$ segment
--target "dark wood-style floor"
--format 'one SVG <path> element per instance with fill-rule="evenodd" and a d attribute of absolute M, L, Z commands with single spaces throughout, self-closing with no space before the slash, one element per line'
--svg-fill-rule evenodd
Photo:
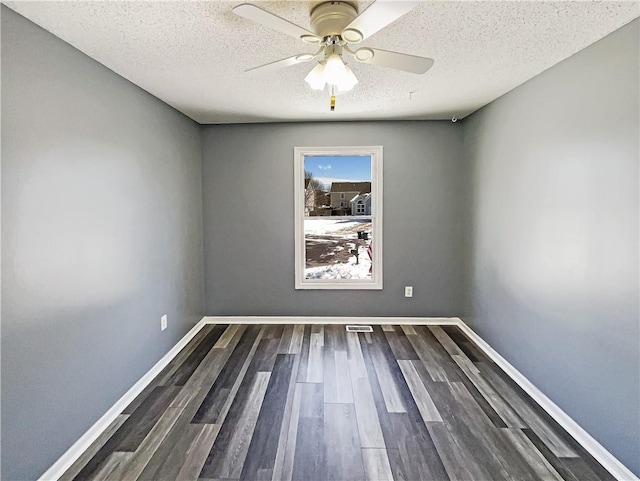
<path fill-rule="evenodd" d="M 67 480 L 276 480 L 318 481 L 323 480 L 553 480 L 590 481 L 615 479 L 538 406 L 470 340 L 455 326 L 374 326 L 373 333 L 347 333 L 342 325 L 207 325 L 60 479 Z"/>

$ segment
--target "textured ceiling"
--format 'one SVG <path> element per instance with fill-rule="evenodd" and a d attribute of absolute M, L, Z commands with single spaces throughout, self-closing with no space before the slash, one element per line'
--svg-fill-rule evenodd
<path fill-rule="evenodd" d="M 351 91 L 338 95 L 336 112 L 329 112 L 329 94 L 310 90 L 303 80 L 314 63 L 305 63 L 274 72 L 246 73 L 247 69 L 304 52 L 312 52 L 313 48 L 296 39 L 265 28 L 232 13 L 232 7 L 245 2 L 242 1 L 124 1 L 2 2 L 11 8 L 200 123 L 222 123 L 283 121 L 380 119 L 448 119 L 454 116 L 462 118 L 529 79 L 622 26 L 640 15 L 640 2 L 584 1 L 424 1 L 408 14 L 367 39 L 361 45 L 430 57 L 435 60 L 434 66 L 423 76 L 349 61 L 360 83 Z M 309 1 L 258 1 L 254 3 L 309 30 Z M 357 3 L 362 11 L 371 1 Z"/>

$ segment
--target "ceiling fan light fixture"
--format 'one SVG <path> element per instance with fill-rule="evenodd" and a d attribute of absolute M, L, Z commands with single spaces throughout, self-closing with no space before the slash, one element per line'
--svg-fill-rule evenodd
<path fill-rule="evenodd" d="M 335 54 L 331 54 L 326 58 L 325 77 L 326 82 L 331 84 L 338 85 L 340 81 L 345 75 L 345 65 L 339 55 Z"/>
<path fill-rule="evenodd" d="M 311 44 L 318 44 L 323 40 L 319 37 L 315 35 L 307 34 L 305 34 L 300 36 L 300 38 L 303 42 Z"/>
<path fill-rule="evenodd" d="M 319 62 L 309 73 L 304 79 L 313 90 L 323 90 L 326 84 L 325 77 L 325 66 L 323 62 Z"/>
<path fill-rule="evenodd" d="M 366 62 L 371 60 L 374 56 L 375 55 L 373 50 L 368 48 L 361 48 L 356 51 L 355 54 L 356 59 L 361 62 Z"/>
<path fill-rule="evenodd" d="M 344 40 L 349 43 L 359 43 L 363 40 L 364 36 L 360 31 L 353 28 L 347 28 L 343 30 L 341 35 Z"/>
<path fill-rule="evenodd" d="M 345 76 L 341 79 L 341 83 L 337 84 L 338 90 L 342 92 L 351 90 L 358 82 L 357 78 L 350 68 L 345 64 Z"/>

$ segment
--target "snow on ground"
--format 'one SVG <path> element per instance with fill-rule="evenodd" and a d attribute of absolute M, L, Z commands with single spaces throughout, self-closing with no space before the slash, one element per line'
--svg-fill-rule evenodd
<path fill-rule="evenodd" d="M 339 219 L 328 217 L 319 217 L 305 220 L 304 225 L 305 238 L 315 244 L 328 244 L 327 252 L 320 255 L 320 259 L 332 256 L 346 248 L 341 245 L 336 245 L 336 241 L 342 242 L 350 250 L 356 246 L 358 231 L 365 231 L 371 233 L 371 218 L 357 219 Z M 359 252 L 359 261 L 357 265 L 355 255 L 349 255 L 348 260 L 344 262 L 336 261 L 334 257 L 328 264 L 305 268 L 305 279 L 372 279 L 369 271 L 371 267 L 371 260 L 368 255 L 366 247 L 370 241 L 360 241 Z"/>
<path fill-rule="evenodd" d="M 305 279 L 371 279 L 371 275 L 369 271 L 371 267 L 371 261 L 366 252 L 366 248 L 360 246 L 359 251 L 359 264 L 356 264 L 355 256 L 352 256 L 347 263 L 332 264 L 305 269 Z"/>

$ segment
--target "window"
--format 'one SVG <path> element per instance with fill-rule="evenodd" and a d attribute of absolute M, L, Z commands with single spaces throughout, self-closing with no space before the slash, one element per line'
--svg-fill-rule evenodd
<path fill-rule="evenodd" d="M 368 147 L 298 147 L 294 148 L 295 206 L 295 289 L 382 289 L 382 146 Z"/>

